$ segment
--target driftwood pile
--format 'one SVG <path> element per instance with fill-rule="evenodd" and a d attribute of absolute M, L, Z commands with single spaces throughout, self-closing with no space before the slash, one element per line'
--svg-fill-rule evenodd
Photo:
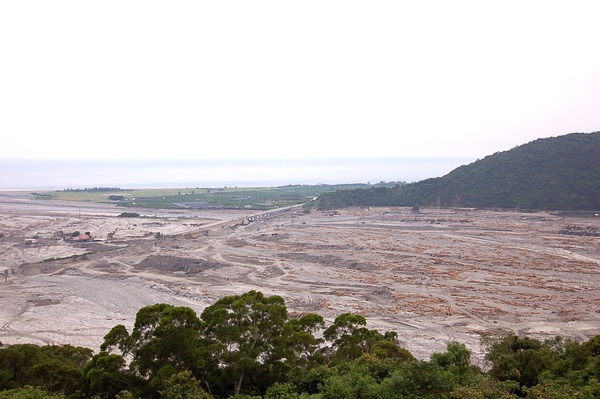
<path fill-rule="evenodd" d="M 562 228 L 559 232 L 559 234 L 571 235 L 584 236 L 592 236 L 596 237 L 600 236 L 600 228 L 591 226 L 587 226 L 567 225 Z"/>

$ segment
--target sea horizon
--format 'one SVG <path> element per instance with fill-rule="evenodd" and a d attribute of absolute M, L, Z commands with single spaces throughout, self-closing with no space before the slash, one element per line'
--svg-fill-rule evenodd
<path fill-rule="evenodd" d="M 156 188 L 178 188 L 193 187 L 204 188 L 231 187 L 269 187 L 291 185 L 377 183 L 382 182 L 413 182 L 445 175 L 455 168 L 476 161 L 469 158 L 314 158 L 310 159 L 243 159 L 195 160 L 185 159 L 81 160 L 0 160 L 0 191 L 56 190 L 110 187 L 125 189 Z"/>

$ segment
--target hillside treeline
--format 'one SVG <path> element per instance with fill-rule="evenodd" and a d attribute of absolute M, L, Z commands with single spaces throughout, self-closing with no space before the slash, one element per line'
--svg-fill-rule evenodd
<path fill-rule="evenodd" d="M 495 338 L 486 337 L 488 367 L 484 371 L 471 364 L 471 353 L 462 343 L 450 342 L 445 352 L 433 354 L 428 361 L 416 360 L 407 350 L 400 347 L 395 333 L 367 329 L 365 317 L 347 313 L 340 315 L 327 327 L 319 314 L 306 314 L 296 317 L 288 315 L 284 300 L 278 296 L 266 296 L 259 292 L 251 291 L 241 295 L 225 297 L 205 309 L 199 317 L 190 308 L 158 304 L 139 309 L 131 332 L 122 325 L 115 326 L 106 336 L 97 354 L 88 349 L 68 345 L 58 346 L 14 345 L 0 349 L 0 398 L 136 398 L 195 399 L 199 398 L 274 399 L 434 399 L 585 398 L 600 398 L 600 335 L 584 343 L 557 338 L 543 342 L 510 334 Z"/>
<path fill-rule="evenodd" d="M 536 140 L 507 151 L 495 153 L 471 164 L 459 167 L 442 177 L 428 179 L 399 187 L 363 190 L 341 190 L 321 195 L 316 204 L 317 208 L 323 210 L 349 206 L 416 206 L 502 208 L 537 210 L 600 210 L 600 132 L 586 134 L 575 133 L 557 137 Z"/>

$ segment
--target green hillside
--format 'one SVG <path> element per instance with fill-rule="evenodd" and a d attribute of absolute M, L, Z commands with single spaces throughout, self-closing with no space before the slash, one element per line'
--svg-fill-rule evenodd
<path fill-rule="evenodd" d="M 433 178 L 391 189 L 351 190 L 329 193 L 320 197 L 317 206 L 321 209 L 349 206 L 372 206 L 383 205 L 502 208 L 546 210 L 600 210 L 600 132 L 588 133 L 573 133 L 562 136 L 536 140 L 504 152 L 499 152 L 467 165 L 457 168 L 443 177 Z"/>

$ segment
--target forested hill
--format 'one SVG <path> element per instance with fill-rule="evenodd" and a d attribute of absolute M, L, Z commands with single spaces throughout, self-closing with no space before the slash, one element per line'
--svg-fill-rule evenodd
<path fill-rule="evenodd" d="M 539 139 L 503 152 L 499 152 L 467 165 L 459 167 L 444 176 L 392 188 L 374 188 L 366 190 L 348 190 L 329 193 L 320 197 L 317 203 L 318 209 L 328 209 L 347 206 L 420 206 L 506 208 L 541 210 L 600 210 L 600 132 L 589 133 L 574 133 L 552 138 Z"/>

